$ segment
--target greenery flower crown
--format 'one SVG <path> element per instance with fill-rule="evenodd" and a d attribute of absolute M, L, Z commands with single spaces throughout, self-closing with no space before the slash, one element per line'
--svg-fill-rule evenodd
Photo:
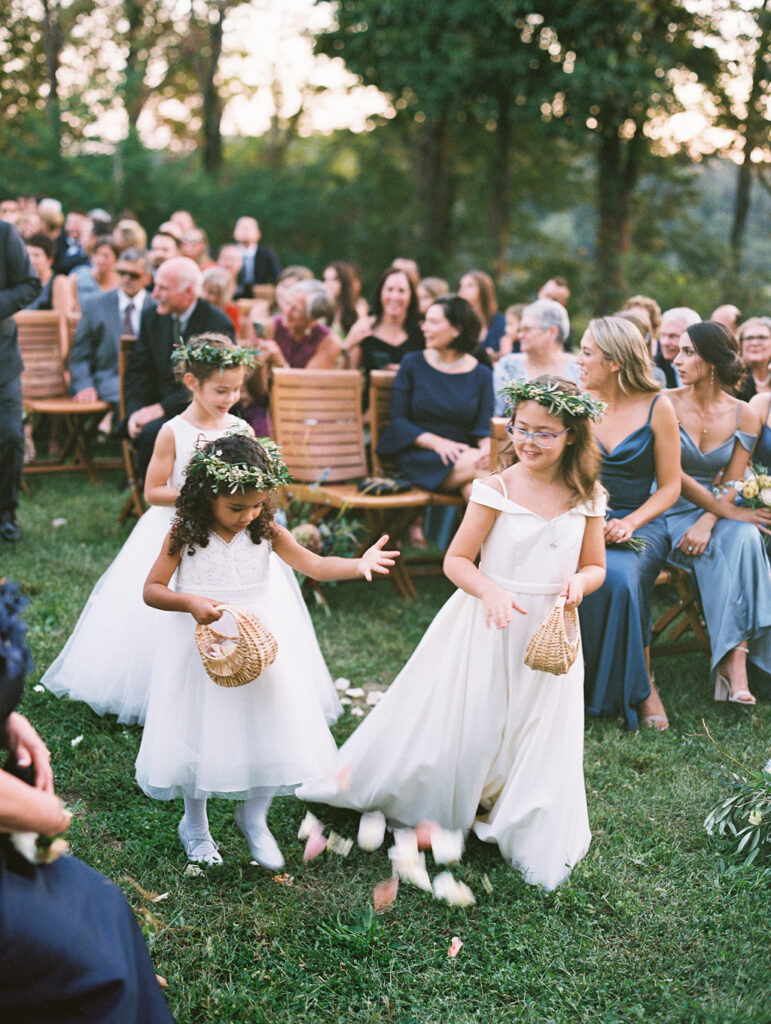
<path fill-rule="evenodd" d="M 222 452 L 214 442 L 203 449 L 195 449 L 187 469 L 187 479 L 201 477 L 201 484 L 205 481 L 210 483 L 212 491 L 217 495 L 225 486 L 231 494 L 238 492 L 242 493 L 248 488 L 264 491 L 273 490 L 290 481 L 291 476 L 283 460 L 281 450 L 271 438 L 263 438 L 255 440 L 267 457 L 268 467 L 264 470 L 257 467 L 241 463 L 230 463 L 221 458 Z"/>
<path fill-rule="evenodd" d="M 507 397 L 511 410 L 521 402 L 534 401 L 546 408 L 550 414 L 560 416 L 564 414 L 576 419 L 589 418 L 596 422 L 600 422 L 607 404 L 591 398 L 587 393 L 573 393 L 563 390 L 557 382 L 519 379 L 511 381 L 499 389 L 499 393 Z"/>
<path fill-rule="evenodd" d="M 253 367 L 256 359 L 255 349 L 245 347 L 233 348 L 220 348 L 207 343 L 199 344 L 188 344 L 182 343 L 174 348 L 171 357 L 173 363 L 184 362 L 188 364 L 192 362 L 208 364 L 223 369 L 241 366 Z"/>

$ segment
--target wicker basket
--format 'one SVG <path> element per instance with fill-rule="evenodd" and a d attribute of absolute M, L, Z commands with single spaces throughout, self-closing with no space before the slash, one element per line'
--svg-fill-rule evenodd
<path fill-rule="evenodd" d="M 196 641 L 204 668 L 211 679 L 218 685 L 226 687 L 236 687 L 244 685 L 256 679 L 276 658 L 278 647 L 276 639 L 259 618 L 250 612 L 230 605 L 221 605 L 221 610 L 230 614 L 238 627 L 238 638 L 226 636 L 218 632 L 210 625 L 196 625 Z M 213 647 L 220 648 L 216 653 L 211 652 Z M 225 649 L 232 644 L 232 650 Z"/>
<path fill-rule="evenodd" d="M 535 671 L 541 671 L 559 675 L 566 674 L 575 661 L 580 647 L 580 637 L 577 612 L 575 608 L 565 610 L 565 597 L 560 595 L 552 609 L 539 625 L 527 645 L 524 663 Z"/>

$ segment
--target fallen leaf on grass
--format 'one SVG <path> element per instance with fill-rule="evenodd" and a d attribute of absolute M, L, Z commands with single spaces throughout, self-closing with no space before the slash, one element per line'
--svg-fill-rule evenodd
<path fill-rule="evenodd" d="M 458 954 L 462 948 L 463 944 L 459 937 L 455 936 L 451 939 L 451 944 L 448 950 L 448 957 L 455 958 Z"/>
<path fill-rule="evenodd" d="M 373 906 L 376 913 L 380 913 L 390 908 L 393 904 L 397 896 L 399 884 L 399 880 L 397 876 L 393 876 L 389 879 L 376 884 L 373 890 Z"/>
<path fill-rule="evenodd" d="M 279 875 L 273 876 L 272 880 L 278 884 L 288 886 L 294 886 L 294 877 L 287 873 Z"/>
<path fill-rule="evenodd" d="M 491 895 L 493 891 L 493 887 L 491 881 L 486 873 L 482 875 L 481 881 L 482 885 L 487 895 Z"/>

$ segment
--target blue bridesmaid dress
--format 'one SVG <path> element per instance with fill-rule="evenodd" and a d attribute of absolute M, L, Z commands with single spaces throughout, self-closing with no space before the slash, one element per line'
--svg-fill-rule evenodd
<path fill-rule="evenodd" d="M 768 414 L 753 454 L 753 461 L 756 466 L 760 465 L 767 469 L 771 469 L 771 425 L 768 424 L 771 419 L 771 403 Z"/>
<path fill-rule="evenodd" d="M 716 524 L 704 554 L 699 557 L 689 556 L 676 547 L 686 530 L 704 514 L 702 509 L 681 496 L 677 503 L 665 513 L 672 548 L 669 559 L 691 570 L 696 579 L 711 645 L 711 667 L 713 671 L 726 654 L 744 642 L 748 641 L 748 661 L 766 673 L 771 672 L 771 568 L 761 532 L 753 524 L 721 518 Z M 736 428 L 733 436 L 711 451 L 702 453 L 681 424 L 680 430 L 683 471 L 710 490 L 717 475 L 729 462 L 736 440 L 750 452 L 756 436 Z"/>
<path fill-rule="evenodd" d="M 663 515 L 635 530 L 634 536 L 646 541 L 646 548 L 639 553 L 619 545 L 608 546 L 606 578 L 600 589 L 584 598 L 579 608 L 585 667 L 586 714 L 594 716 L 623 714 L 630 731 L 638 728 L 636 707 L 651 691 L 644 651 L 651 641 L 651 600 L 655 580 L 669 552 L 669 536 Z M 602 458 L 601 480 L 609 494 L 607 518 L 623 518 L 639 508 L 649 497 L 655 480 L 654 435 L 650 420 L 658 394 L 651 403 L 646 423 L 629 434 L 609 453 L 599 441 Z"/>

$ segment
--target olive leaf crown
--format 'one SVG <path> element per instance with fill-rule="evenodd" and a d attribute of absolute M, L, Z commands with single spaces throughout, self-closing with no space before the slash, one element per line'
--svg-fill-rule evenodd
<path fill-rule="evenodd" d="M 545 407 L 550 414 L 560 416 L 564 414 L 576 419 L 588 418 L 600 422 L 607 404 L 591 398 L 587 393 L 574 393 L 563 390 L 556 381 L 543 381 L 519 379 L 510 381 L 498 391 L 507 398 L 511 411 L 521 402 L 533 401 Z"/>
<path fill-rule="evenodd" d="M 171 355 L 172 363 L 184 362 L 188 364 L 192 362 L 208 364 L 223 369 L 227 369 L 244 365 L 250 368 L 254 365 L 256 358 L 255 350 L 247 347 L 227 348 L 219 348 L 207 343 L 195 344 L 181 343 L 174 348 Z"/>
<path fill-rule="evenodd" d="M 231 463 L 222 458 L 222 450 L 216 447 L 216 442 L 195 450 L 187 467 L 187 479 L 199 477 L 201 484 L 205 481 L 209 483 L 213 492 L 217 495 L 226 487 L 231 495 L 237 492 L 243 493 L 248 487 L 263 491 L 273 490 L 292 479 L 290 474 L 283 460 L 281 450 L 271 438 L 260 438 L 255 441 L 264 452 L 268 465 L 265 469 L 243 463 Z"/>

